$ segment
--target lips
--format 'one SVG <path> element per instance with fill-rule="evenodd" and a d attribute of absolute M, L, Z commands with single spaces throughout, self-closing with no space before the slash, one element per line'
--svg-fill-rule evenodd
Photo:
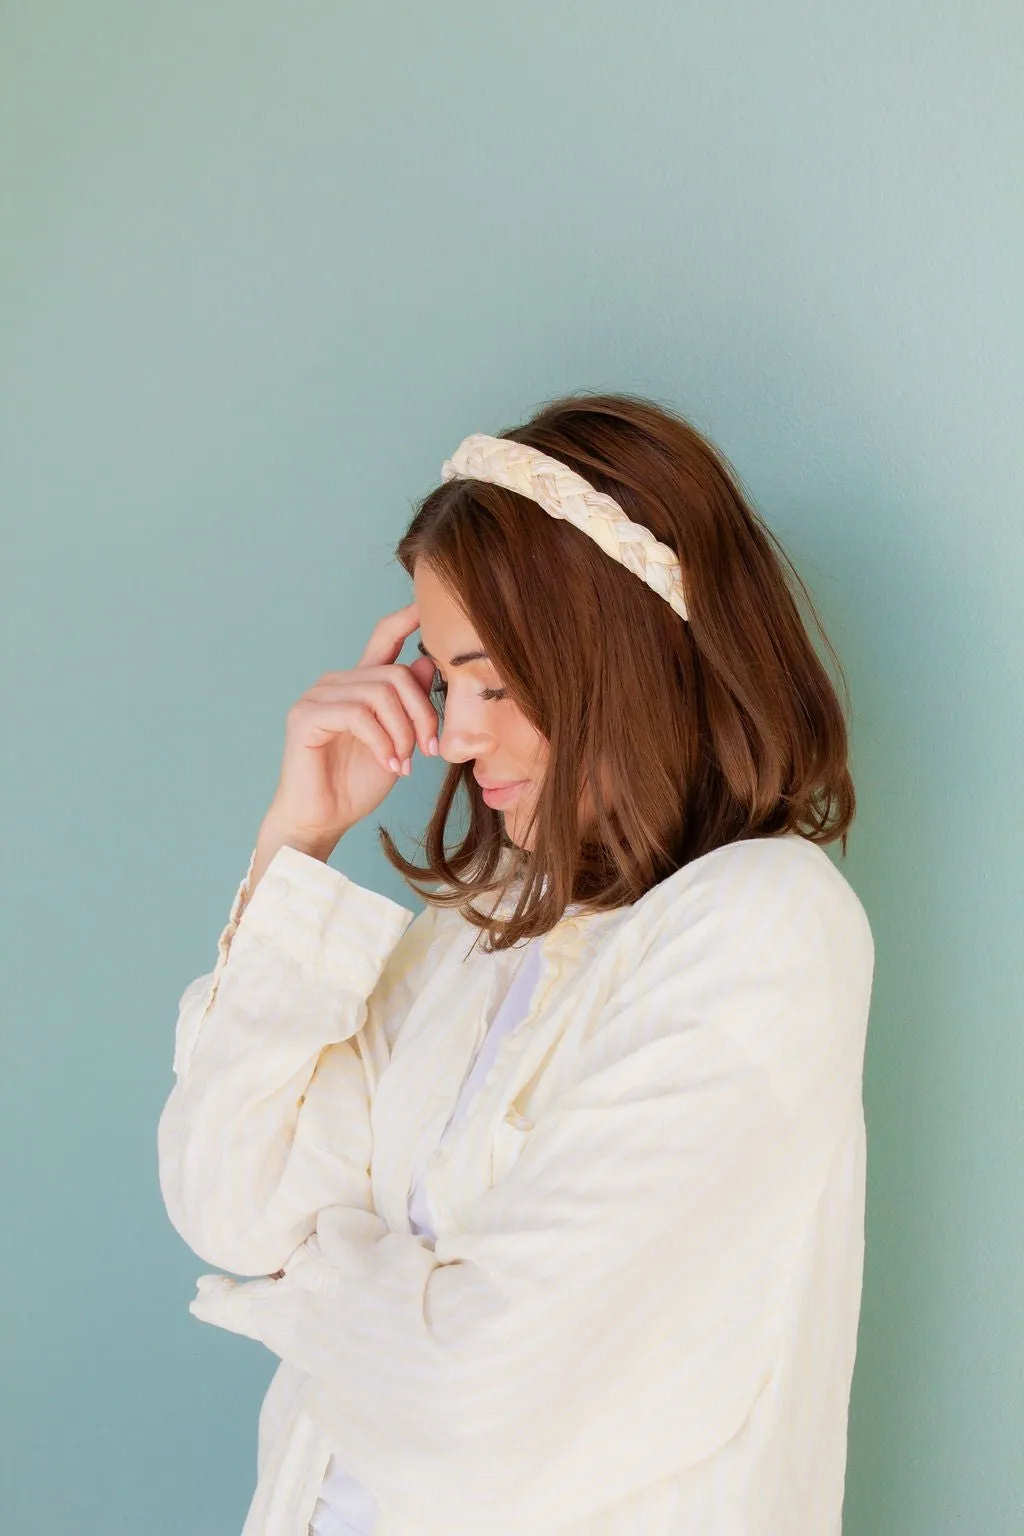
<path fill-rule="evenodd" d="M 513 803 L 525 787 L 528 781 L 511 781 L 499 782 L 489 785 L 477 779 L 482 791 L 482 796 L 486 804 L 493 808 L 503 808 Z"/>

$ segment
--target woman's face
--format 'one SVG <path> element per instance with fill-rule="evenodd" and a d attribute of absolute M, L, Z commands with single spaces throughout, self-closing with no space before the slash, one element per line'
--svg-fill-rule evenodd
<path fill-rule="evenodd" d="M 533 843 L 521 841 L 545 772 L 550 745 L 509 697 L 503 697 L 503 683 L 469 620 L 423 559 L 415 565 L 413 584 L 420 622 L 420 648 L 433 662 L 445 687 L 443 728 L 439 736 L 440 755 L 451 764 L 472 762 L 472 770 L 487 803 L 503 814 L 508 837 L 526 849 Z"/>

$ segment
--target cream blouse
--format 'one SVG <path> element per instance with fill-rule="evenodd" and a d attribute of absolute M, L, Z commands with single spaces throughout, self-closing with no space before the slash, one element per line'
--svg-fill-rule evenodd
<path fill-rule="evenodd" d="M 173 1086 L 158 1128 L 161 1190 L 174 1227 L 207 1263 L 253 1280 L 201 1276 L 192 1313 L 261 1342 L 281 1360 L 260 1412 L 256 1486 L 242 1536 L 303 1536 L 334 1453 L 376 1500 L 375 1536 L 637 1536 L 839 1536 L 862 1273 L 865 1155 L 861 1084 L 874 955 L 869 923 L 853 890 L 820 847 L 793 835 L 729 844 L 683 867 L 629 908 L 568 915 L 539 942 L 540 975 L 525 1017 L 504 1039 L 459 1125 L 441 1136 L 520 952 L 470 950 L 477 932 L 452 910 L 410 911 L 292 848 L 279 850 L 249 902 L 240 884 L 212 971 L 189 984 L 178 1003 Z M 437 1240 L 411 1230 L 408 1195 L 419 1178 L 428 1192 Z"/>
<path fill-rule="evenodd" d="M 454 1111 L 442 1135 L 442 1142 L 464 1118 L 469 1103 L 489 1071 L 501 1039 L 520 1023 L 525 1014 L 539 974 L 539 939 L 533 938 L 521 946 L 521 957 L 508 991 L 487 1030 L 483 1045 L 461 1090 Z M 309 1536 L 372 1536 L 377 1510 L 372 1494 L 356 1480 L 336 1455 L 328 1467 L 312 1519 Z M 412 1188 L 409 1204 L 410 1230 L 426 1236 L 433 1243 L 436 1237 L 435 1219 L 422 1178 L 418 1178 Z"/>

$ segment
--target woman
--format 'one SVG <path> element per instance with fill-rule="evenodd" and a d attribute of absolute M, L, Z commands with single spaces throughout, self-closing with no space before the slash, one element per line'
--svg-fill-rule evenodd
<path fill-rule="evenodd" d="M 289 712 L 281 777 L 220 941 L 216 966 L 181 996 L 171 1094 L 158 1131 L 162 1190 L 174 1226 L 206 1262 L 255 1280 L 202 1277 L 194 1315 L 263 1342 L 281 1361 L 260 1413 L 257 1484 L 243 1536 L 443 1536 L 555 1532 L 581 1536 L 822 1536 L 840 1531 L 848 1405 L 860 1304 L 865 1176 L 862 1065 L 873 968 L 872 935 L 858 898 L 820 845 L 847 837 L 855 806 L 843 712 L 795 605 L 802 583 L 710 444 L 670 411 L 632 396 L 585 395 L 553 402 L 518 431 L 465 439 L 397 548 L 416 600 L 380 621 L 357 668 L 324 674 Z M 451 764 L 416 866 L 381 832 L 386 853 L 428 903 L 420 915 L 359 886 L 325 862 L 347 830 L 381 803 L 418 748 Z M 444 830 L 461 786 L 469 819 L 453 848 Z M 417 627 L 422 657 L 405 667 L 396 658 Z"/>

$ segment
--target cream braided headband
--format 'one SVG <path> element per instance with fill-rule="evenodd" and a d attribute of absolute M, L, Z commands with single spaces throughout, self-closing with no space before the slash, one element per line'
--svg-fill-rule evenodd
<path fill-rule="evenodd" d="M 494 483 L 532 499 L 554 518 L 568 521 L 600 546 L 605 553 L 635 574 L 665 600 L 682 619 L 687 619 L 680 564 L 674 552 L 656 539 L 649 529 L 630 520 L 614 499 L 600 492 L 566 465 L 529 446 L 511 440 L 478 433 L 466 437 L 442 468 L 442 481 L 460 478 Z"/>

